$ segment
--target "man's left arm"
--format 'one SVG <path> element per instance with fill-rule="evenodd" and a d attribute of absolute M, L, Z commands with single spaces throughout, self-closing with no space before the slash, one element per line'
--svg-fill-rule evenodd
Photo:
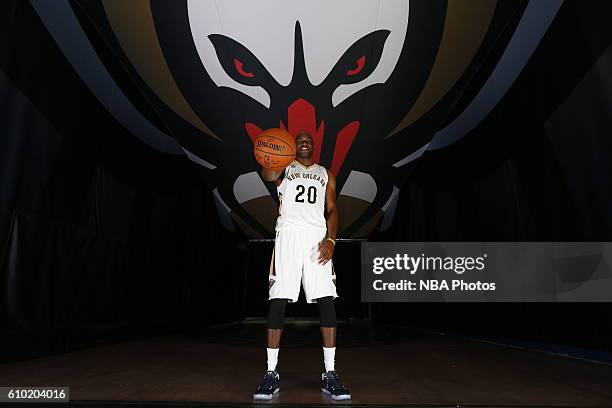
<path fill-rule="evenodd" d="M 325 206 L 327 222 L 327 236 L 319 245 L 319 264 L 326 264 L 331 258 L 333 254 L 338 227 L 339 218 L 338 211 L 336 204 L 336 180 L 334 175 L 327 169 L 328 176 L 328 180 L 326 188 L 325 201 Z"/>

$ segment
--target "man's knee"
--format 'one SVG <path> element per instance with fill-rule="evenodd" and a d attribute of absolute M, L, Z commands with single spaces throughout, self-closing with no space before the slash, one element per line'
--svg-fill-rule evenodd
<path fill-rule="evenodd" d="M 320 314 L 320 327 L 336 327 L 337 323 L 335 309 L 332 296 L 325 297 L 316 299 Z"/>
<path fill-rule="evenodd" d="M 268 329 L 281 329 L 283 328 L 285 312 L 286 306 L 288 302 L 288 299 L 271 299 L 268 317 Z"/>

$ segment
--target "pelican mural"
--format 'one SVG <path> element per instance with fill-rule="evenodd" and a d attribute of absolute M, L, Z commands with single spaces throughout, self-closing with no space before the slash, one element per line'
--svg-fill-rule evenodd
<path fill-rule="evenodd" d="M 155 128 L 133 108 L 127 95 L 119 93 L 127 108 L 114 115 L 136 136 L 167 154 L 185 154 L 212 188 L 224 226 L 241 230 L 251 237 L 271 237 L 277 213 L 275 186 L 262 182 L 252 151 L 253 140 L 263 128 L 282 127 L 293 133 L 306 130 L 314 136 L 315 160 L 337 174 L 341 237 L 362 237 L 391 225 L 399 190 L 413 162 L 428 149 L 445 147 L 467 134 L 488 114 L 512 84 L 539 43 L 563 1 L 557 0 L 505 1 L 487 0 L 338 0 L 330 1 L 264 0 L 255 2 L 244 0 L 119 0 L 58 1 L 31 0 L 32 4 L 62 50 L 91 89 L 113 82 L 108 61 L 103 61 L 92 45 L 91 36 L 101 36 L 125 69 L 162 119 L 166 129 Z M 472 96 L 465 101 L 468 87 Z M 457 109 L 459 99 L 465 103 Z"/>

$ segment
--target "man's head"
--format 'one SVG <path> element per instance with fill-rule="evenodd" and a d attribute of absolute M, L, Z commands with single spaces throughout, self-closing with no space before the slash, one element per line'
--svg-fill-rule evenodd
<path fill-rule="evenodd" d="M 296 158 L 311 159 L 313 155 L 314 146 L 314 142 L 312 137 L 310 133 L 304 131 L 297 133 L 295 138 L 296 146 Z"/>

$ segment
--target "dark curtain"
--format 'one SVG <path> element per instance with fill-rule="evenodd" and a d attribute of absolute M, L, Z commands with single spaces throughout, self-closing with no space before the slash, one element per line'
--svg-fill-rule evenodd
<path fill-rule="evenodd" d="M 163 154 L 142 143 L 116 121 L 81 81 L 40 23 L 28 2 L 2 2 L 0 16 L 3 37 L 0 50 L 0 346 L 0 359 L 21 358 L 68 350 L 100 342 L 163 334 L 237 320 L 241 317 L 242 282 L 246 252 L 237 248 L 242 238 L 221 228 L 211 191 L 185 156 Z M 141 95 L 132 99 L 145 116 L 156 117 Z M 166 131 L 158 119 L 155 124 Z"/>
<path fill-rule="evenodd" d="M 565 1 L 545 38 L 514 85 L 488 117 L 464 139 L 444 149 L 426 152 L 413 169 L 400 194 L 396 219 L 390 231 L 372 239 L 395 241 L 612 241 L 612 29 L 607 18 L 612 12 L 611 2 Z M 612 303 L 496 304 L 378 304 L 374 305 L 374 316 L 377 321 L 421 327 L 447 332 L 556 343 L 612 350 Z M 468 88 L 465 101 L 458 101 L 457 110 L 461 109 L 477 90 Z"/>

